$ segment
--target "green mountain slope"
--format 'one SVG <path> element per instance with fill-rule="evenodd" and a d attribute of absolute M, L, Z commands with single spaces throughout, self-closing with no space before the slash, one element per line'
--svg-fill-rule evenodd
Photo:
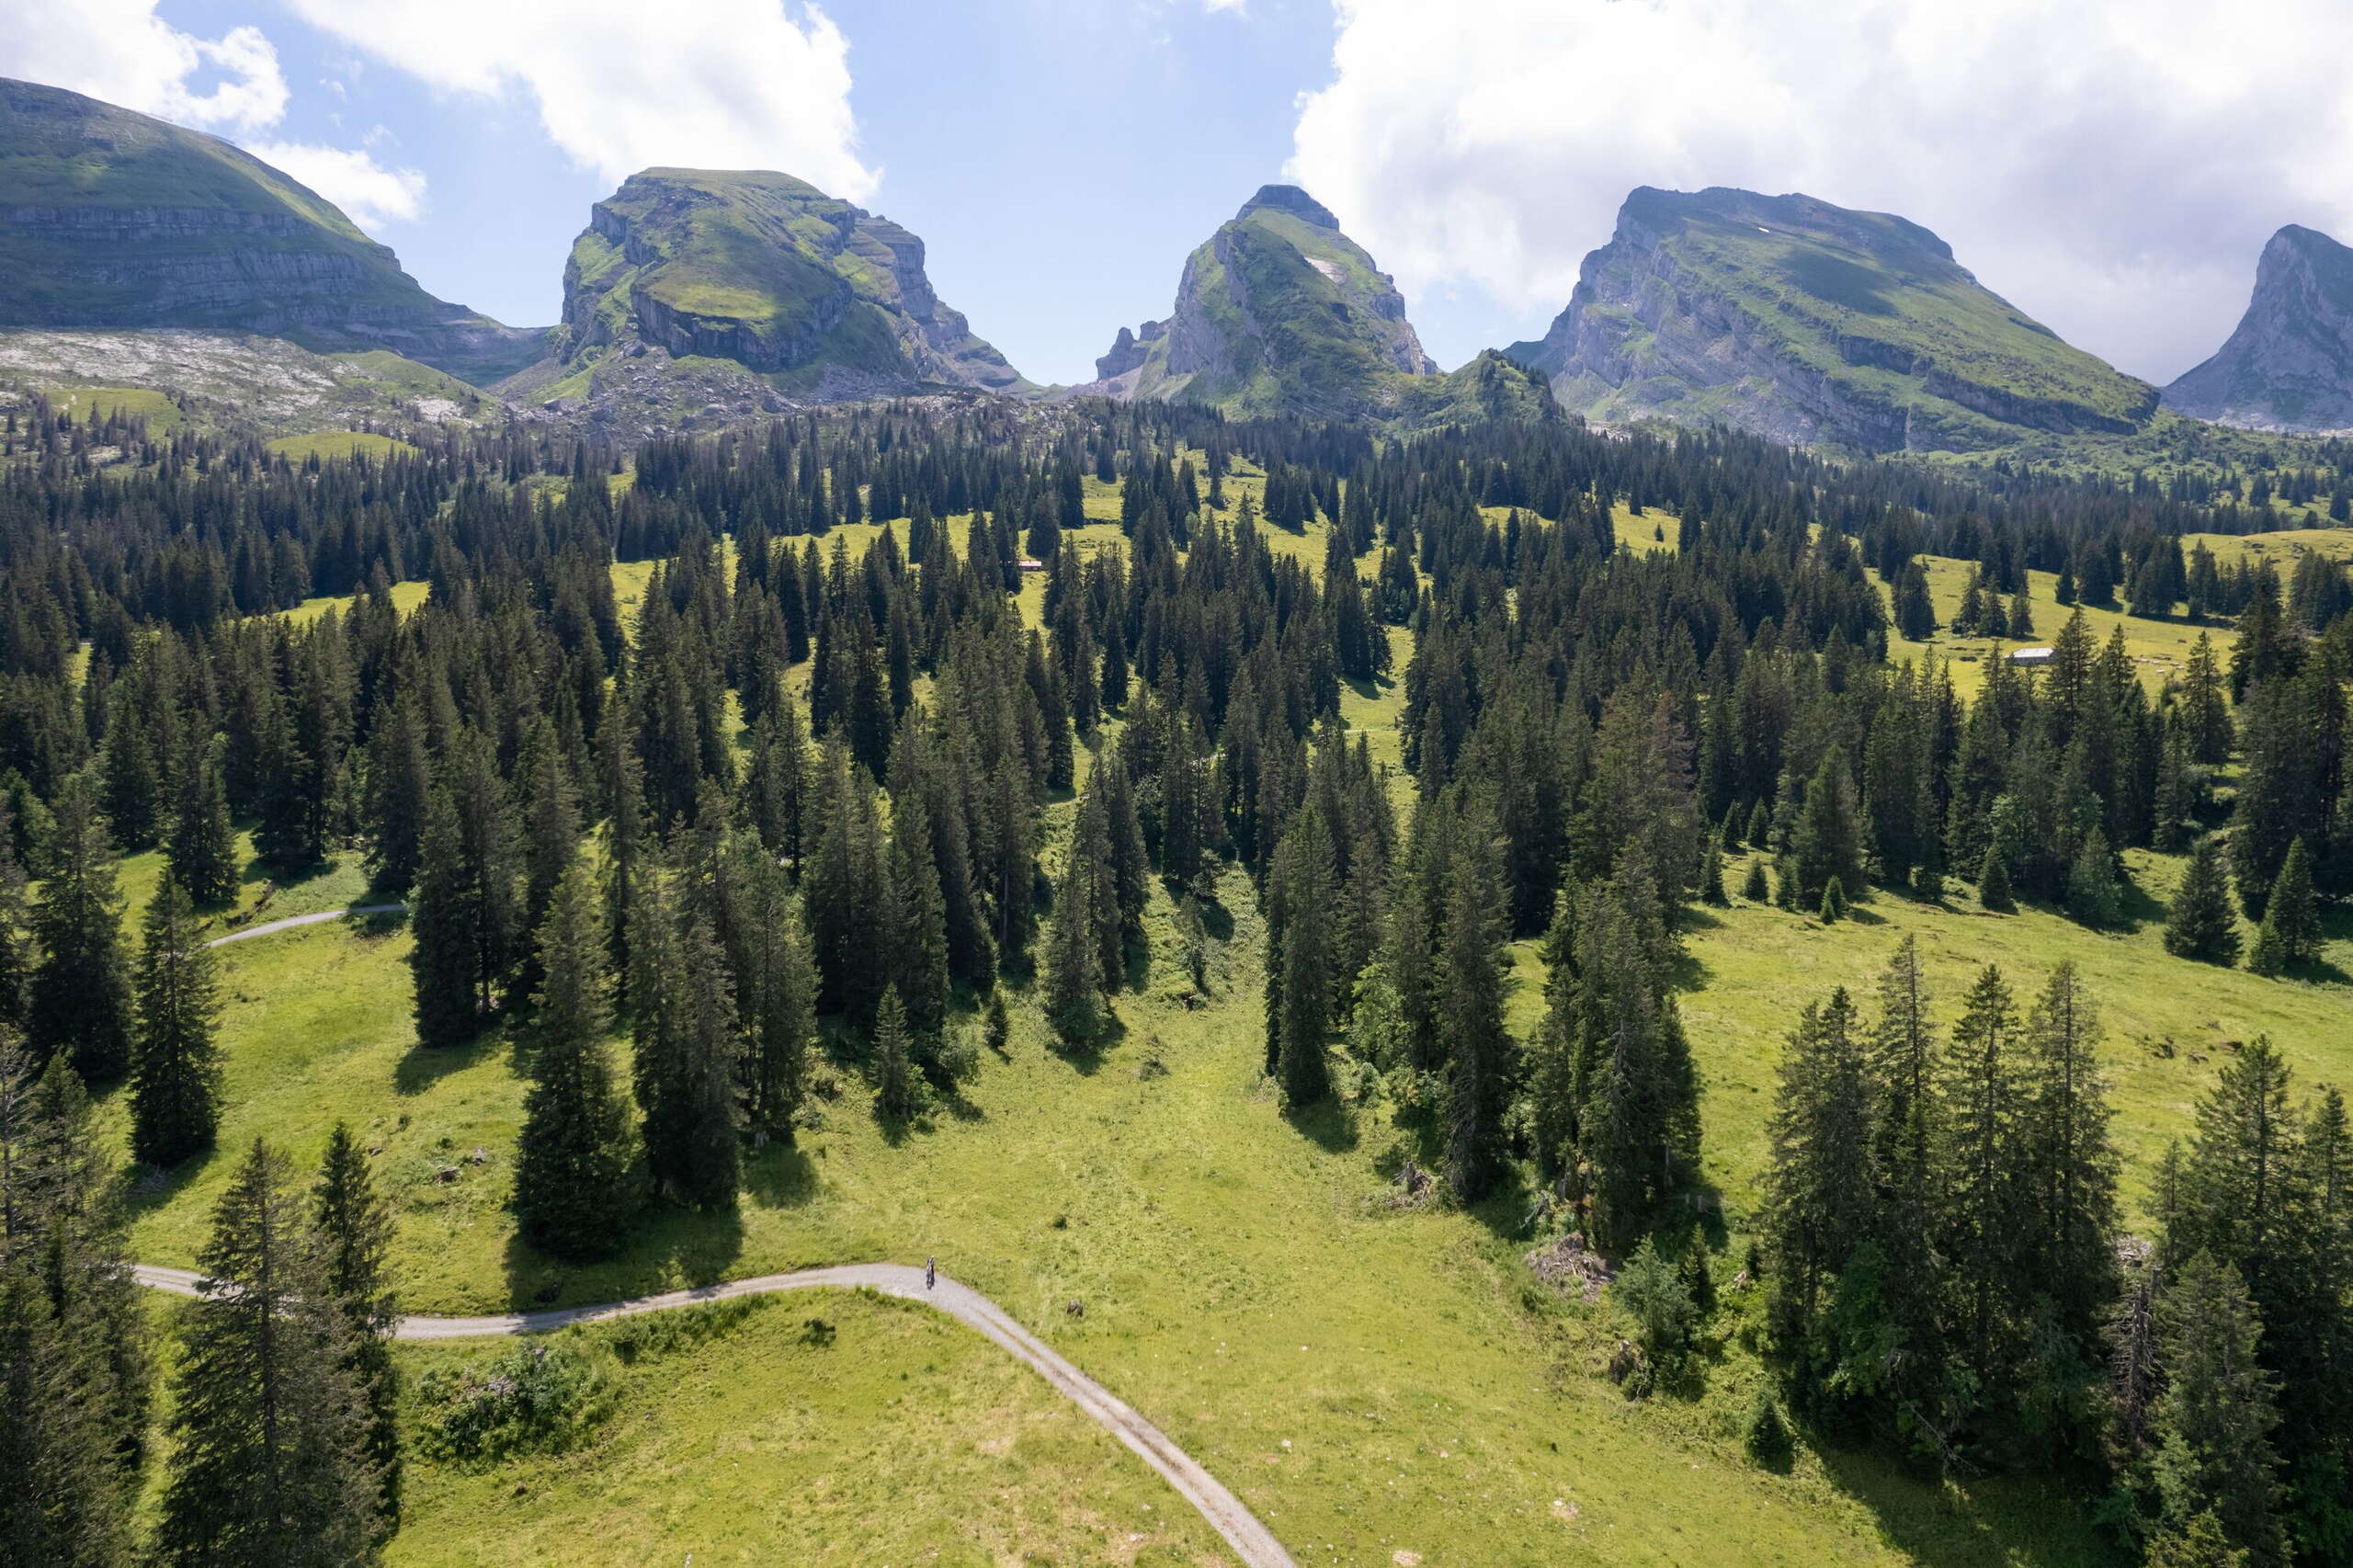
<path fill-rule="evenodd" d="M 1110 352 L 1097 360 L 1097 380 L 1075 392 L 1122 398 L 1177 398 L 1213 404 L 1240 415 L 1295 414 L 1324 417 L 1390 417 L 1431 423 L 1488 406 L 1533 414 L 1544 407 L 1531 382 L 1509 366 L 1465 367 L 1469 381 L 1439 376 L 1406 318 L 1402 296 L 1365 251 L 1342 233 L 1330 211 L 1295 186 L 1266 186 L 1188 258 L 1171 314 L 1134 331 L 1123 327 Z"/>
<path fill-rule="evenodd" d="M 1803 195 L 1771 197 L 1721 187 L 1686 194 L 1641 187 L 1627 199 L 1609 244 L 1587 256 L 1572 299 L 1543 338 L 1507 348 L 1514 360 L 1546 372 L 1566 406 L 1609 422 L 1654 416 L 1728 424 L 1787 441 L 1828 443 L 1869 451 L 1987 449 L 2040 434 L 2126 433 L 2140 429 L 2156 408 L 2156 391 L 2066 343 L 1979 283 L 1937 235 L 1895 215 L 1847 210 Z"/>
<path fill-rule="evenodd" d="M 669 362 L 723 361 L 764 380 L 774 392 L 834 400 L 942 386 L 1021 392 L 1029 385 L 993 347 L 972 335 L 964 317 L 940 301 L 925 274 L 923 241 L 905 229 L 781 173 L 655 168 L 638 173 L 596 207 L 566 265 L 564 320 L 556 335 L 556 376 L 531 388 L 541 396 L 617 397 L 654 348 Z"/>
<path fill-rule="evenodd" d="M 2326 433 L 2353 433 L 2353 249 L 2309 227 L 2290 225 L 2279 230 L 2262 252 L 2250 303 L 2237 328 L 2217 354 L 2168 385 L 2164 393 L 2166 405 L 2195 416 L 2256 429 Z"/>
<path fill-rule="evenodd" d="M 314 350 L 385 348 L 478 381 L 504 374 L 538 355 L 539 335 L 510 329 L 426 293 L 401 267 L 392 250 L 369 240 L 337 208 L 281 172 L 223 141 L 57 88 L 0 79 L 0 326 L 55 329 L 192 328 L 285 337 Z"/>

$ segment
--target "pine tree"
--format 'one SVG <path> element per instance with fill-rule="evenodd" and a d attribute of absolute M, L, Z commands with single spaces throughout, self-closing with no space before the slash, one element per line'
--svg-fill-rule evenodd
<path fill-rule="evenodd" d="M 1741 897 L 1750 902 L 1762 903 L 1769 900 L 1770 891 L 1763 855 L 1755 855 L 1750 858 L 1743 884 Z"/>
<path fill-rule="evenodd" d="M 374 1563 L 381 1532 L 379 1477 L 369 1458 L 369 1417 L 366 1398 L 347 1365 L 350 1332 L 330 1291 L 323 1250 L 284 1156 L 256 1141 L 215 1210 L 212 1235 L 199 1260 L 210 1289 L 188 1315 L 170 1422 L 172 1443 L 154 1542 L 156 1559 L 171 1568 L 345 1568 Z"/>
<path fill-rule="evenodd" d="M 400 1317 L 389 1278 L 388 1256 L 395 1222 L 389 1204 L 377 1191 L 368 1170 L 367 1158 L 345 1122 L 334 1125 L 313 1193 L 313 1220 L 324 1246 L 324 1287 L 343 1317 L 347 1341 L 343 1368 L 359 1386 L 367 1407 L 366 1458 L 379 1478 L 379 1506 L 387 1523 L 397 1524 L 401 1512 L 402 1464 L 399 1430 L 400 1371 L 391 1354 L 390 1340 Z"/>
<path fill-rule="evenodd" d="M 543 719 L 535 723 L 527 735 L 517 767 L 517 783 L 524 801 L 521 850 L 523 890 L 520 912 L 523 934 L 537 933 L 544 925 L 557 884 L 576 856 L 579 830 L 576 792 L 559 749 L 552 726 Z M 537 992 L 541 979 L 541 958 L 528 943 L 528 956 L 517 983 L 525 995 Z"/>
<path fill-rule="evenodd" d="M 2062 961 L 2054 970 L 2027 1018 L 2022 1173 L 2033 1215 L 2029 1230 L 2029 1278 L 2060 1308 L 2063 1324 L 2079 1344 L 2088 1341 L 2101 1312 L 2115 1297 L 2118 1159 L 2110 1136 L 2107 1085 L 2096 1061 L 2099 1028 L 2097 1008 L 2071 961 Z"/>
<path fill-rule="evenodd" d="M 0 795 L 0 1028 L 22 1030 L 25 1026 L 36 959 L 28 927 L 26 881 L 15 853 L 13 815 L 4 795 Z"/>
<path fill-rule="evenodd" d="M 2258 925 L 2256 937 L 2247 952 L 2246 967 L 2250 972 L 2268 978 L 2276 978 L 2284 972 L 2290 961 L 2287 942 L 2277 924 L 2268 917 Z"/>
<path fill-rule="evenodd" d="M 432 788 L 432 771 L 416 700 L 404 687 L 384 710 L 369 741 L 363 808 L 369 836 L 367 859 L 375 887 L 394 895 L 407 891 L 417 874 Z"/>
<path fill-rule="evenodd" d="M 2264 926 L 2276 928 L 2281 954 L 2287 963 L 2307 962 L 2317 955 L 2322 933 L 2305 840 L 2299 838 L 2290 846 L 2266 906 Z"/>
<path fill-rule="evenodd" d="M 146 1317 L 122 1256 L 122 1226 L 117 1185 L 96 1134 L 89 1099 L 62 1055 L 36 1085 L 27 1053 L 0 1036 L 0 1562 L 118 1568 L 132 1562 L 131 1512 L 140 1477 L 134 1463 L 145 1433 L 148 1374 L 143 1339 Z"/>
<path fill-rule="evenodd" d="M 805 1095 L 806 1065 L 815 1040 L 815 975 L 806 929 L 784 869 L 756 835 L 745 835 L 734 843 L 733 902 L 740 916 L 729 941 L 729 962 L 734 975 L 739 1018 L 745 1036 L 741 1085 L 746 1122 L 756 1138 L 775 1137 L 792 1142 L 794 1119 Z"/>
<path fill-rule="evenodd" d="M 2221 840 L 2208 835 L 2195 846 L 2170 910 L 2163 939 L 2167 951 L 2178 957 L 2229 966 L 2236 963 L 2240 949 L 2236 911 L 2232 901 Z"/>
<path fill-rule="evenodd" d="M 222 776 L 223 742 L 216 735 L 183 782 L 181 800 L 171 835 L 167 858 L 168 874 L 185 887 L 193 902 L 199 905 L 228 903 L 237 893 L 239 870 L 235 840 Z"/>
<path fill-rule="evenodd" d="M 1506 1111 L 1513 1072 L 1513 1044 L 1504 1024 L 1504 946 L 1507 934 L 1493 824 L 1474 808 L 1462 814 L 1444 893 L 1444 915 L 1435 977 L 1438 992 L 1434 1020 L 1446 1047 L 1445 1092 L 1446 1174 L 1450 1188 L 1465 1202 L 1475 1201 L 1492 1190 L 1503 1169 Z"/>
<path fill-rule="evenodd" d="M 622 1237 L 633 1151 L 633 1131 L 605 1040 L 611 1026 L 607 945 L 594 873 L 584 859 L 576 859 L 561 879 L 537 938 L 544 973 L 532 1020 L 538 1040 L 516 1157 L 515 1204 L 525 1235 L 542 1249 L 565 1261 L 587 1261 L 608 1255 Z"/>
<path fill-rule="evenodd" d="M 2008 1329 L 2009 1286 L 2015 1281 L 2027 1194 L 2021 1188 L 2020 1138 L 2025 1096 L 2018 1062 L 2018 1022 L 2011 993 L 1996 967 L 1987 965 L 1972 986 L 1951 1036 L 1939 1089 L 1949 1130 L 1944 1142 L 1940 1211 L 1943 1222 L 1942 1252 L 1950 1266 L 1958 1332 L 1966 1347 L 1964 1364 L 1983 1381 L 2002 1371 Z"/>
<path fill-rule="evenodd" d="M 2115 870 L 2115 859 L 2104 832 L 2095 825 L 2085 838 L 2070 870 L 2067 891 L 2067 913 L 2080 923 L 2097 929 L 2112 926 L 2120 916 L 2122 893 Z"/>
<path fill-rule="evenodd" d="M 876 1057 L 877 1108 L 884 1117 L 901 1122 L 913 1116 L 918 1106 L 915 1076 L 911 1058 L 906 1011 L 895 989 L 886 993 L 878 1009 L 874 1039 Z"/>
<path fill-rule="evenodd" d="M 477 992 L 477 953 L 474 937 L 478 911 L 477 889 L 466 868 L 456 808 L 447 790 L 436 788 L 429 797 L 417 874 L 411 900 L 411 928 L 415 939 L 410 955 L 417 1040 L 427 1048 L 462 1045 L 473 1038 L 481 1020 Z"/>
<path fill-rule="evenodd" d="M 211 1145 L 217 1128 L 222 1087 L 214 1033 L 220 1010 L 214 955 L 205 943 L 188 892 L 167 876 L 143 916 L 143 941 L 136 984 L 137 1017 L 131 1071 L 132 1149 L 140 1162 L 168 1167 Z"/>
<path fill-rule="evenodd" d="M 1103 980 L 1096 904 L 1098 890 L 1097 869 L 1074 843 L 1057 882 L 1053 925 L 1048 940 L 1043 979 L 1043 997 L 1050 1024 L 1066 1046 L 1091 1046 L 1103 1026 Z"/>
<path fill-rule="evenodd" d="M 1296 1110 L 1328 1097 L 1331 1087 L 1326 1042 L 1336 981 L 1329 923 L 1336 915 L 1337 891 L 1332 838 L 1319 806 L 1312 801 L 1299 813 L 1278 848 L 1269 882 L 1269 902 L 1282 908 L 1279 957 L 1269 957 L 1275 971 L 1270 977 L 1278 1000 L 1270 1023 L 1277 1030 L 1277 1069 L 1285 1105 Z"/>
<path fill-rule="evenodd" d="M 1833 877 L 1824 887 L 1818 916 L 1824 925 L 1834 924 L 1847 916 L 1847 907 L 1843 883 L 1839 878 Z"/>
<path fill-rule="evenodd" d="M 86 773 L 68 777 L 53 803 L 54 825 L 47 848 L 48 871 L 37 896 L 30 924 L 42 955 L 32 973 L 28 1002 L 27 1037 L 38 1059 L 44 1062 L 60 1051 L 69 1052 L 78 1074 L 86 1080 L 109 1081 L 122 1076 L 129 1067 L 133 1006 L 120 934 L 122 901 L 117 886 L 113 850 L 97 810 L 93 786 Z"/>
<path fill-rule="evenodd" d="M 1988 911 L 1998 913 L 2014 913 L 2017 907 L 2011 887 L 2007 866 L 1998 846 L 1988 846 L 1979 877 L 1979 898 L 1981 905 Z"/>
<path fill-rule="evenodd" d="M 638 928 L 631 940 L 636 1091 L 644 1114 L 643 1133 L 650 1172 L 658 1189 L 676 1201 L 708 1209 L 724 1206 L 735 1198 L 740 1172 L 735 1079 L 740 1045 L 725 961 L 706 919 L 685 910 L 672 876 L 650 874 L 637 899 Z"/>
<path fill-rule="evenodd" d="M 1825 1280 L 1845 1266 L 1851 1252 L 1870 1235 L 1874 1172 L 1871 1153 L 1871 1080 L 1854 1006 L 1843 987 L 1823 1003 L 1807 1005 L 1784 1052 L 1771 1127 L 1765 1226 L 1771 1255 L 1778 1311 L 1801 1335 L 1813 1324 Z"/>
<path fill-rule="evenodd" d="M 2231 1542 L 2267 1562 L 2279 1557 L 2280 1531 L 2275 1511 L 2279 1491 L 2272 1434 L 2278 1423 L 2275 1381 L 2257 1359 L 2263 1326 L 2238 1271 L 2201 1251 L 2188 1261 L 2160 1305 L 2161 1357 L 2168 1382 L 2153 1413 L 2157 1444 L 2151 1464 L 2167 1521 L 2181 1529 L 2210 1509 Z"/>

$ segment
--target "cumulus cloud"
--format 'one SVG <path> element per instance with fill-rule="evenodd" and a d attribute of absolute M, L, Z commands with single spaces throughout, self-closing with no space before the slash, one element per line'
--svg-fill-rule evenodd
<path fill-rule="evenodd" d="M 384 167 L 368 152 L 316 144 L 273 142 L 247 142 L 247 150 L 337 206 L 362 229 L 372 230 L 389 223 L 415 221 L 423 215 L 427 180 L 422 171 Z"/>
<path fill-rule="evenodd" d="M 1302 99 L 1290 168 L 1408 288 L 1473 284 L 1524 312 L 1564 304 L 1584 253 L 1607 240 L 1617 206 L 1632 187 L 1732 185 L 1902 213 L 1938 232 L 1984 282 L 2072 339 L 2139 374 L 2166 380 L 2217 347 L 2244 304 L 2260 244 L 2280 223 L 2298 222 L 2353 239 L 2353 8 L 2337 0 L 2085 0 L 2062 7 L 2037 0 L 1336 0 L 1332 82 Z"/>
<path fill-rule="evenodd" d="M 73 0 L 69 3 L 15 6 L 0 31 L 0 74 L 60 86 L 181 123 L 230 132 L 267 128 L 281 119 L 289 96 L 274 48 L 264 34 L 251 26 L 237 27 L 212 40 L 182 31 L 154 15 L 155 0 Z"/>
<path fill-rule="evenodd" d="M 576 162 L 615 181 L 647 165 L 781 168 L 847 199 L 862 198 L 878 177 L 858 155 L 845 37 L 814 5 L 794 14 L 779 0 L 697 0 L 692 4 L 651 6 L 641 0 L 290 0 L 295 12 L 360 51 L 445 91 L 494 97 L 528 94 L 549 137 Z"/>

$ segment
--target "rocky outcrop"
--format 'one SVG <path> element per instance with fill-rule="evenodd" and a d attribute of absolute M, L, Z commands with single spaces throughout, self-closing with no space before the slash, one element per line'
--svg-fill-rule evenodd
<path fill-rule="evenodd" d="M 2330 434 L 2353 434 L 2353 250 L 2315 230 L 2290 224 L 2275 233 L 2261 254 L 2250 303 L 2236 328 L 2217 354 L 2165 388 L 2165 403 L 2183 414 L 2249 428 Z"/>
<path fill-rule="evenodd" d="M 779 172 L 658 169 L 638 173 L 595 208 L 566 264 L 563 320 L 553 347 L 558 364 L 585 370 L 620 354 L 633 359 L 625 380 L 634 386 L 650 372 L 638 349 L 659 348 L 653 366 L 720 359 L 773 381 L 795 398 L 876 395 L 938 387 L 1022 392 L 1029 385 L 992 346 L 972 335 L 965 316 L 942 303 L 926 278 L 924 242 L 911 232 Z M 590 389 L 617 384 L 614 377 L 589 375 Z M 554 385 L 562 376 L 537 375 L 533 381 Z"/>
<path fill-rule="evenodd" d="M 2137 430 L 2156 409 L 2155 390 L 2072 347 L 1979 283 L 1936 234 L 1898 216 L 1849 210 L 1802 195 L 1768 197 L 1722 187 L 1686 194 L 1641 187 L 1622 206 L 1610 244 L 1586 256 L 1570 301 L 1543 338 L 1510 346 L 1510 358 L 1547 375 L 1564 405 L 1604 422 L 1660 417 L 1696 424 L 1721 423 L 1794 444 L 1826 444 L 1869 451 L 1989 449 L 2044 435 Z"/>
<path fill-rule="evenodd" d="M 1111 349 L 1095 361 L 1098 381 L 1109 381 L 1141 367 L 1148 357 L 1149 346 L 1165 335 L 1166 327 L 1164 322 L 1147 321 L 1135 330 L 1120 327 Z"/>
<path fill-rule="evenodd" d="M 1097 360 L 1097 381 L 1071 391 L 1086 395 L 1173 398 L 1209 403 L 1241 415 L 1294 414 L 1333 418 L 1389 417 L 1426 401 L 1406 396 L 1411 381 L 1437 376 L 1437 368 L 1423 350 L 1392 279 L 1344 233 L 1331 211 L 1296 186 L 1265 185 L 1188 257 L 1170 314 L 1134 331 L 1122 327 L 1108 352 Z"/>
<path fill-rule="evenodd" d="M 386 347 L 474 381 L 491 379 L 536 356 L 543 335 L 512 329 L 427 294 L 403 269 L 392 250 L 367 238 L 338 209 L 279 171 L 223 142 L 61 89 L 0 79 L 0 326 L 57 330 L 185 328 L 283 337 L 317 351 Z"/>

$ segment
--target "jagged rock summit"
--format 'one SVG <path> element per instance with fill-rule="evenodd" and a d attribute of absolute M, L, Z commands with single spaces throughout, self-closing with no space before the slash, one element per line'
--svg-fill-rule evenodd
<path fill-rule="evenodd" d="M 1265 185 L 1188 258 L 1170 315 L 1120 333 L 1109 352 L 1097 361 L 1098 380 L 1073 392 L 1122 398 L 1175 398 L 1208 403 L 1242 415 L 1291 414 L 1327 417 L 1431 417 L 1471 390 L 1439 375 L 1414 331 L 1393 281 L 1343 232 L 1330 210 L 1296 186 Z M 1518 399 L 1529 384 L 1514 369 L 1490 365 L 1482 373 L 1479 396 L 1540 410 L 1541 398 Z"/>
<path fill-rule="evenodd" d="M 1611 242 L 1586 256 L 1573 297 L 1543 338 L 1505 350 L 1515 361 L 1547 373 L 1563 405 L 1606 423 L 1661 417 L 1694 423 L 1719 422 L 1790 443 L 1825 443 L 1867 451 L 1986 449 L 2050 435 L 2137 431 L 2157 408 L 2156 390 L 2072 346 L 1983 286 L 1932 232 L 1895 215 L 1851 210 L 1803 195 L 1766 196 L 1721 187 L 1688 193 L 1640 187 L 1624 201 Z"/>
<path fill-rule="evenodd" d="M 478 382 L 506 373 L 539 354 L 541 335 L 508 327 L 427 294 L 402 267 L 392 250 L 369 239 L 339 209 L 280 171 L 222 140 L 59 88 L 0 78 L 0 326 L 52 330 L 182 328 L 284 338 L 315 350 L 388 349 Z"/>
<path fill-rule="evenodd" d="M 2322 233 L 2293 224 L 2279 229 L 2261 253 L 2250 303 L 2236 328 L 2216 354 L 2165 388 L 2164 402 L 2182 414 L 2249 428 L 2304 433 L 2353 434 L 2353 250 Z"/>
<path fill-rule="evenodd" d="M 939 301 L 926 274 L 924 242 L 905 229 L 781 172 L 652 168 L 631 176 L 593 210 L 589 225 L 575 241 L 565 270 L 563 315 L 551 365 L 529 380 L 532 395 L 611 398 L 629 386 L 649 390 L 647 358 L 667 370 L 744 385 L 756 378 L 765 397 L 827 401 L 946 387 L 1020 393 L 1030 387 L 995 347 L 972 334 L 966 318 Z"/>

